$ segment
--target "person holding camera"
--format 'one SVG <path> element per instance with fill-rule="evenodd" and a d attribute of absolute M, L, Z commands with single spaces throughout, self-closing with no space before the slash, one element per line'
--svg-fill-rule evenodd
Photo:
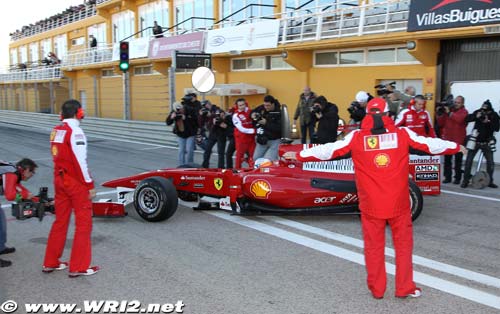
<path fill-rule="evenodd" d="M 350 115 L 350 120 L 346 130 L 351 131 L 360 128 L 361 122 L 366 114 L 366 106 L 369 101 L 374 98 L 370 94 L 364 91 L 359 91 L 355 97 L 355 101 L 353 101 L 347 109 Z"/>
<path fill-rule="evenodd" d="M 395 121 L 395 125 L 398 127 L 405 126 L 409 128 L 420 136 L 431 137 L 436 137 L 431 121 L 430 113 L 425 109 L 426 101 L 423 95 L 416 95 L 414 99 L 411 102 L 408 108 L 401 111 Z"/>
<path fill-rule="evenodd" d="M 314 92 L 312 92 L 310 87 L 305 87 L 302 94 L 299 96 L 299 100 L 294 116 L 294 124 L 296 124 L 296 120 L 300 118 L 299 123 L 300 121 L 301 143 L 306 145 L 307 139 L 307 133 L 309 133 L 309 137 L 311 142 L 312 142 L 314 134 L 314 130 L 315 124 L 311 115 L 311 107 L 313 106 L 316 96 Z"/>
<path fill-rule="evenodd" d="M 226 169 L 232 169 L 233 167 L 233 156 L 234 154 L 236 149 L 235 144 L 234 129 L 235 129 L 233 122 L 233 115 L 236 110 L 237 110 L 235 106 L 234 106 L 227 111 L 229 112 L 226 112 L 224 120 L 227 125 L 227 128 L 225 129 L 227 146 L 226 149 L 225 153 L 226 161 Z"/>
<path fill-rule="evenodd" d="M 454 99 L 453 106 L 443 106 L 444 113 L 437 118 L 437 123 L 440 130 L 441 138 L 447 140 L 452 141 L 460 145 L 465 144 L 466 132 L 466 128 L 467 124 L 466 120 L 468 113 L 464 106 L 465 98 L 462 96 L 458 96 Z M 450 183 L 452 175 L 452 159 L 454 156 L 454 179 L 453 184 L 460 184 L 462 176 L 462 165 L 463 153 L 459 152 L 454 155 L 446 155 L 444 159 L 444 178 L 443 183 Z"/>
<path fill-rule="evenodd" d="M 256 148 L 253 156 L 253 160 L 257 160 L 259 158 L 266 158 L 272 161 L 278 160 L 278 153 L 281 136 L 281 106 L 278 100 L 269 94 L 264 97 L 264 103 L 252 111 L 251 116 L 254 125 L 256 129 Z"/>
<path fill-rule="evenodd" d="M 195 137 L 198 131 L 198 111 L 202 108 L 198 108 L 190 95 L 187 95 L 182 98 L 182 103 L 176 102 L 173 106 L 173 110 L 166 119 L 166 124 L 170 125 L 174 124 L 173 133 L 177 135 L 179 147 L 178 160 L 179 166 L 185 165 L 188 163 L 193 163 L 194 161 Z"/>
<path fill-rule="evenodd" d="M 247 162 L 249 167 L 253 167 L 253 156 L 255 149 L 255 129 L 252 122 L 250 109 L 245 99 L 243 98 L 238 98 L 235 103 L 236 107 L 234 114 L 232 116 L 232 122 L 234 126 L 234 135 L 236 155 L 235 162 L 235 168 L 240 170 L 245 154 L 249 156 Z"/>
<path fill-rule="evenodd" d="M 474 122 L 474 127 L 467 143 L 468 152 L 465 165 L 464 179 L 461 185 L 462 188 L 466 188 L 470 182 L 472 164 L 475 156 L 480 149 L 482 151 L 487 162 L 487 173 L 489 174 L 490 180 L 488 187 L 493 188 L 499 188 L 493 181 L 494 165 L 493 153 L 495 150 L 496 140 L 494 136 L 494 133 L 499 131 L 499 115 L 493 110 L 491 101 L 487 100 L 482 104 L 481 108 L 468 115 L 466 121 L 469 122 Z"/>
<path fill-rule="evenodd" d="M 336 105 L 329 102 L 327 100 L 324 96 L 320 96 L 316 98 L 311 109 L 313 116 L 313 121 L 318 123 L 317 126 L 317 131 L 313 143 L 318 144 L 325 144 L 331 142 L 335 142 L 337 139 L 337 132 L 339 120 L 338 109 Z"/>
<path fill-rule="evenodd" d="M 212 121 L 213 115 L 218 108 L 217 106 L 212 104 L 209 100 L 205 100 L 201 102 L 201 108 L 198 113 L 198 123 L 199 127 L 198 127 L 196 136 L 195 140 L 197 145 L 204 150 L 206 150 L 208 142 L 208 138 L 207 133 L 208 135 L 210 131 L 212 126 Z"/>
<path fill-rule="evenodd" d="M 55 203 L 56 208 L 55 217 L 48 239 L 42 271 L 48 273 L 58 270 L 62 270 L 68 268 L 68 263 L 60 260 L 64 250 L 72 211 L 75 215 L 75 231 L 69 264 L 69 277 L 73 277 L 93 275 L 99 271 L 99 266 L 90 266 L 91 260 L 92 200 L 96 195 L 94 183 L 89 171 L 87 161 L 87 140 L 83 131 L 80 127 L 80 121 L 85 117 L 79 101 L 71 99 L 63 103 L 61 111 L 62 122 L 53 129 L 50 136 L 50 143 L 54 166 Z"/>
<path fill-rule="evenodd" d="M 212 151 L 213 146 L 217 143 L 218 161 L 218 168 L 224 168 L 225 151 L 226 143 L 226 131 L 228 126 L 225 120 L 226 114 L 222 109 L 216 106 L 212 115 L 210 115 L 210 119 L 208 123 L 209 136 L 208 137 L 207 145 L 204 152 L 203 159 L 202 168 L 209 168 L 209 164 L 210 158 Z"/>
<path fill-rule="evenodd" d="M 33 196 L 31 192 L 21 184 L 21 181 L 28 181 L 34 174 L 38 166 L 33 160 L 26 158 L 22 159 L 14 165 L 9 163 L 0 161 L 0 195 L 4 195 L 5 199 L 10 201 L 26 199 L 30 199 L 34 201 L 38 201 L 37 197 Z M 15 252 L 15 247 L 6 247 L 7 235 L 7 230 L 6 219 L 4 211 L 0 207 L 0 255 L 9 254 Z M 7 267 L 11 265 L 11 261 L 0 259 L 0 267 Z"/>

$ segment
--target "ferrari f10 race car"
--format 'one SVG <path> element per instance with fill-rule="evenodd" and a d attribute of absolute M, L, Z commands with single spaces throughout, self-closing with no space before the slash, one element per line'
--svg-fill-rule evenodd
<path fill-rule="evenodd" d="M 132 202 L 138 214 L 147 221 L 156 222 L 168 219 L 177 211 L 178 199 L 185 201 L 198 201 L 196 209 L 218 209 L 229 210 L 236 214 L 289 213 L 358 213 L 358 199 L 354 177 L 353 165 L 350 159 L 332 161 L 304 163 L 282 159 L 255 169 L 212 169 L 185 167 L 155 170 L 105 182 L 103 186 L 118 189 L 120 200 Z M 411 201 L 411 213 L 414 221 L 420 214 L 423 206 L 422 192 L 410 178 L 409 197 Z M 290 144 L 291 140 L 285 138 L 282 142 L 279 155 L 281 156 L 287 151 L 301 151 L 305 146 L 301 144 Z M 285 104 L 282 113 L 283 134 L 290 134 L 288 114 Z"/>

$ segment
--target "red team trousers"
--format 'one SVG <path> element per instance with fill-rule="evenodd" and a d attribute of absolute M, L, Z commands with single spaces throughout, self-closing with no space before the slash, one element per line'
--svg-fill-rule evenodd
<path fill-rule="evenodd" d="M 395 295 L 402 297 L 414 292 L 416 288 L 413 278 L 412 253 L 413 246 L 412 225 L 410 209 L 408 209 L 407 213 L 397 217 L 386 219 L 377 218 L 364 214 L 361 215 L 362 227 L 364 242 L 365 259 L 367 274 L 367 284 L 373 295 L 378 298 L 383 297 L 386 289 L 385 249 L 385 228 L 387 223 L 389 223 L 391 230 L 396 257 L 396 269 L 395 282 L 396 290 Z"/>
<path fill-rule="evenodd" d="M 243 138 L 245 139 L 235 138 L 235 167 L 236 169 L 240 169 L 245 153 L 248 153 L 248 165 L 253 168 L 253 156 L 256 144 L 254 139 L 253 136 L 249 138 L 251 139 Z"/>
<path fill-rule="evenodd" d="M 49 267 L 55 267 L 59 266 L 61 257 L 65 246 L 68 228 L 70 221 L 72 210 L 74 210 L 75 216 L 75 232 L 69 264 L 69 272 L 76 272 L 85 271 L 89 268 L 91 260 L 91 242 L 92 220 L 92 204 L 89 198 L 89 192 L 88 187 L 80 183 L 67 175 L 55 175 L 54 181 L 55 189 L 55 213 L 56 219 L 52 226 L 49 236 L 45 255 L 44 266 Z"/>

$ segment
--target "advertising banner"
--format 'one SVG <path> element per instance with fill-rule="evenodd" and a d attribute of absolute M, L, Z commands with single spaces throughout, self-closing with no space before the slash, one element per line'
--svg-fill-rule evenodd
<path fill-rule="evenodd" d="M 427 1 L 411 1 L 409 15 L 407 31 L 416 31 L 474 26 L 500 23 L 500 0 L 431 0 Z"/>
<path fill-rule="evenodd" d="M 204 32 L 196 32 L 183 35 L 153 39 L 150 44 L 149 51 L 149 59 L 157 59 L 168 58 L 172 57 L 172 53 L 174 50 L 183 51 L 194 51 L 198 52 L 203 51 L 204 45 Z"/>
<path fill-rule="evenodd" d="M 144 37 L 146 38 L 142 38 L 134 39 L 129 41 L 129 59 L 142 58 L 148 57 L 149 46 L 150 42 L 149 37 Z M 113 44 L 113 61 L 117 61 L 120 60 L 120 51 L 119 42 Z"/>
<path fill-rule="evenodd" d="M 239 26 L 222 28 L 208 31 L 207 35 L 207 39 L 205 52 L 210 53 L 220 53 L 232 51 L 240 51 L 271 48 L 276 48 L 278 44 L 278 39 L 280 24 L 279 20 L 271 20 L 261 22 L 245 24 Z"/>
<path fill-rule="evenodd" d="M 435 195 L 440 194 L 441 181 L 440 180 L 440 160 L 439 156 L 426 156 L 410 155 L 409 168 L 410 175 L 413 179 L 424 195 Z"/>

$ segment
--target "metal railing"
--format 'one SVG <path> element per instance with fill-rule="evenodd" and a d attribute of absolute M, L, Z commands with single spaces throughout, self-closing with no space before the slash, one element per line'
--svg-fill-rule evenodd
<path fill-rule="evenodd" d="M 0 82 L 5 83 L 12 82 L 27 81 L 50 80 L 58 79 L 62 78 L 62 73 L 61 68 L 58 64 L 57 66 L 42 66 L 34 68 L 28 68 L 24 70 L 17 70 L 11 71 L 4 73 L 0 73 Z"/>
<path fill-rule="evenodd" d="M 65 14 L 57 14 L 56 17 L 39 22 L 33 25 L 23 27 L 22 31 L 17 31 L 11 34 L 11 40 L 17 40 L 41 33 L 78 21 L 91 17 L 96 15 L 96 8 L 95 4 L 88 4 L 86 5 L 81 5 L 76 7 L 73 12 Z"/>
<path fill-rule="evenodd" d="M 69 51 L 66 56 L 62 60 L 62 64 L 60 65 L 64 68 L 78 66 L 94 64 L 103 63 L 112 61 L 113 57 L 113 44 L 105 44 L 107 45 L 102 45 L 95 48 L 86 48 L 73 51 Z"/>
<path fill-rule="evenodd" d="M 96 3 L 97 5 L 107 2 L 112 1 L 110 0 L 97 0 Z"/>

